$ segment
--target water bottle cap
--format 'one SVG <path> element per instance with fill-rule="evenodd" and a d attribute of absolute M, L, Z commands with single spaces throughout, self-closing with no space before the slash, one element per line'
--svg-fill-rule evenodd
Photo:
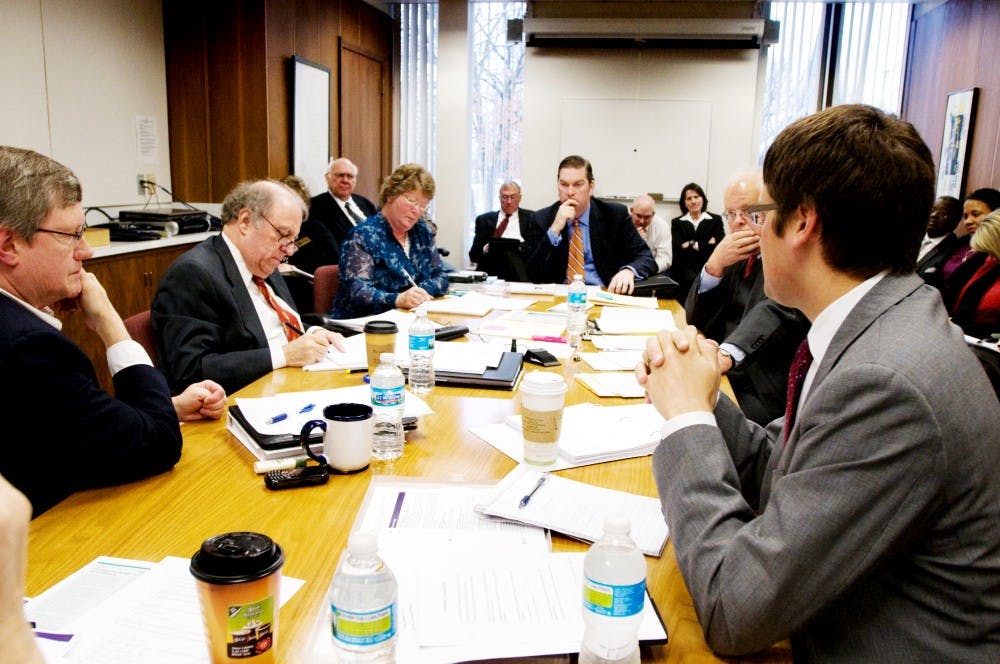
<path fill-rule="evenodd" d="M 377 553 L 377 538 L 375 534 L 364 532 L 357 532 L 350 535 L 348 542 L 348 551 L 353 555 L 368 555 Z"/>
<path fill-rule="evenodd" d="M 574 280 L 581 280 L 583 279 L 583 275 L 579 274 L 574 274 Z"/>
<path fill-rule="evenodd" d="M 604 529 L 607 534 L 618 534 L 627 535 L 630 531 L 630 520 L 628 516 L 618 514 L 606 516 L 604 523 Z"/>
<path fill-rule="evenodd" d="M 390 363 L 390 364 L 394 363 L 394 353 L 380 353 L 380 362 L 383 363 Z"/>

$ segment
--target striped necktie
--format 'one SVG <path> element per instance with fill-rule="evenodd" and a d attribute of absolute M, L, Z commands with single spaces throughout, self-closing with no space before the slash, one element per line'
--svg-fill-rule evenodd
<path fill-rule="evenodd" d="M 566 283 L 572 283 L 573 277 L 576 274 L 584 275 L 584 251 L 582 235 L 579 219 L 574 219 L 572 223 L 573 227 L 571 234 L 569 246 L 569 252 L 566 275 Z"/>
<path fill-rule="evenodd" d="M 345 208 L 351 218 L 352 216 L 354 225 L 361 223 L 364 219 L 355 209 L 355 205 L 351 199 L 347 199 L 349 200 L 345 203 Z"/>
<path fill-rule="evenodd" d="M 290 311 L 275 299 L 271 294 L 264 279 L 253 275 L 252 280 L 257 287 L 267 304 L 274 310 L 282 324 L 286 338 L 289 342 L 293 341 L 302 335 L 299 320 L 295 314 Z"/>

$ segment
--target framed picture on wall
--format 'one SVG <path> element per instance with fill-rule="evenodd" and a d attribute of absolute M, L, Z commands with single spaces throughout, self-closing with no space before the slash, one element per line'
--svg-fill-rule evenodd
<path fill-rule="evenodd" d="M 293 56 L 289 59 L 292 82 L 292 173 L 302 178 L 311 192 L 319 193 L 327 188 L 324 178 L 330 156 L 330 69 L 297 56 Z"/>
<path fill-rule="evenodd" d="M 965 185 L 969 151 L 975 119 L 976 106 L 978 95 L 978 87 L 949 93 L 946 109 L 937 183 L 937 196 L 949 195 L 961 199 Z"/>

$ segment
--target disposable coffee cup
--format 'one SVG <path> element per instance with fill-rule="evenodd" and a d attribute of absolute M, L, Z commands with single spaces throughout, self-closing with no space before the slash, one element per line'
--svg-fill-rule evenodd
<path fill-rule="evenodd" d="M 284 557 L 281 547 L 266 535 L 252 532 L 232 532 L 208 538 L 191 558 L 190 570 L 196 581 L 211 662 L 219 664 L 250 661 L 254 664 L 272 664 L 276 662 L 275 645 L 277 634 L 281 573 Z"/>
<path fill-rule="evenodd" d="M 557 461 L 558 449 L 565 395 L 567 387 L 561 375 L 540 371 L 532 371 L 524 376 L 520 385 L 522 426 L 524 446 L 524 462 L 536 466 L 551 466 Z"/>
<path fill-rule="evenodd" d="M 395 353 L 396 336 L 398 332 L 397 326 L 393 321 L 374 320 L 366 323 L 364 327 L 368 371 L 369 377 L 378 366 L 380 355 L 384 353 Z"/>

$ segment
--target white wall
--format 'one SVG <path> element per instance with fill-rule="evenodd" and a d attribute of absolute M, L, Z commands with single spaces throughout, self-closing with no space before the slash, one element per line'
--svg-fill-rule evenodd
<path fill-rule="evenodd" d="M 611 50 L 528 48 L 526 66 L 523 184 L 525 206 L 538 209 L 557 201 L 556 172 L 559 161 L 566 155 L 560 154 L 560 117 L 563 98 L 695 100 L 709 102 L 711 110 L 711 130 L 706 144 L 700 147 L 708 154 L 708 179 L 702 185 L 709 199 L 709 210 L 722 213 L 722 193 L 727 179 L 734 173 L 756 165 L 757 127 L 755 105 L 758 83 L 758 67 L 764 67 L 758 50 L 711 50 L 615 49 Z M 594 162 L 596 194 L 601 195 L 601 164 Z M 662 207 L 661 215 L 669 218 L 680 213 L 675 204 Z M 676 199 L 681 192 L 657 188 L 669 199 Z M 663 154 L 663 160 L 685 160 L 685 154 Z M 614 131 L 613 127 L 594 126 L 593 132 Z M 605 191 L 608 195 L 640 192 Z M 685 127 L 674 127 L 673 131 L 684 132 Z"/>
<path fill-rule="evenodd" d="M 0 0 L 0 76 L 4 90 L 0 104 L 0 144 L 34 149 L 60 161 L 75 172 L 83 184 L 84 206 L 143 203 L 145 198 L 136 193 L 136 174 L 154 173 L 157 182 L 170 189 L 170 175 L 164 47 L 161 0 Z M 149 116 L 155 119 L 159 141 L 158 159 L 150 164 L 139 160 L 136 136 L 136 116 Z M 93 213 L 87 219 L 94 223 L 102 217 Z"/>

